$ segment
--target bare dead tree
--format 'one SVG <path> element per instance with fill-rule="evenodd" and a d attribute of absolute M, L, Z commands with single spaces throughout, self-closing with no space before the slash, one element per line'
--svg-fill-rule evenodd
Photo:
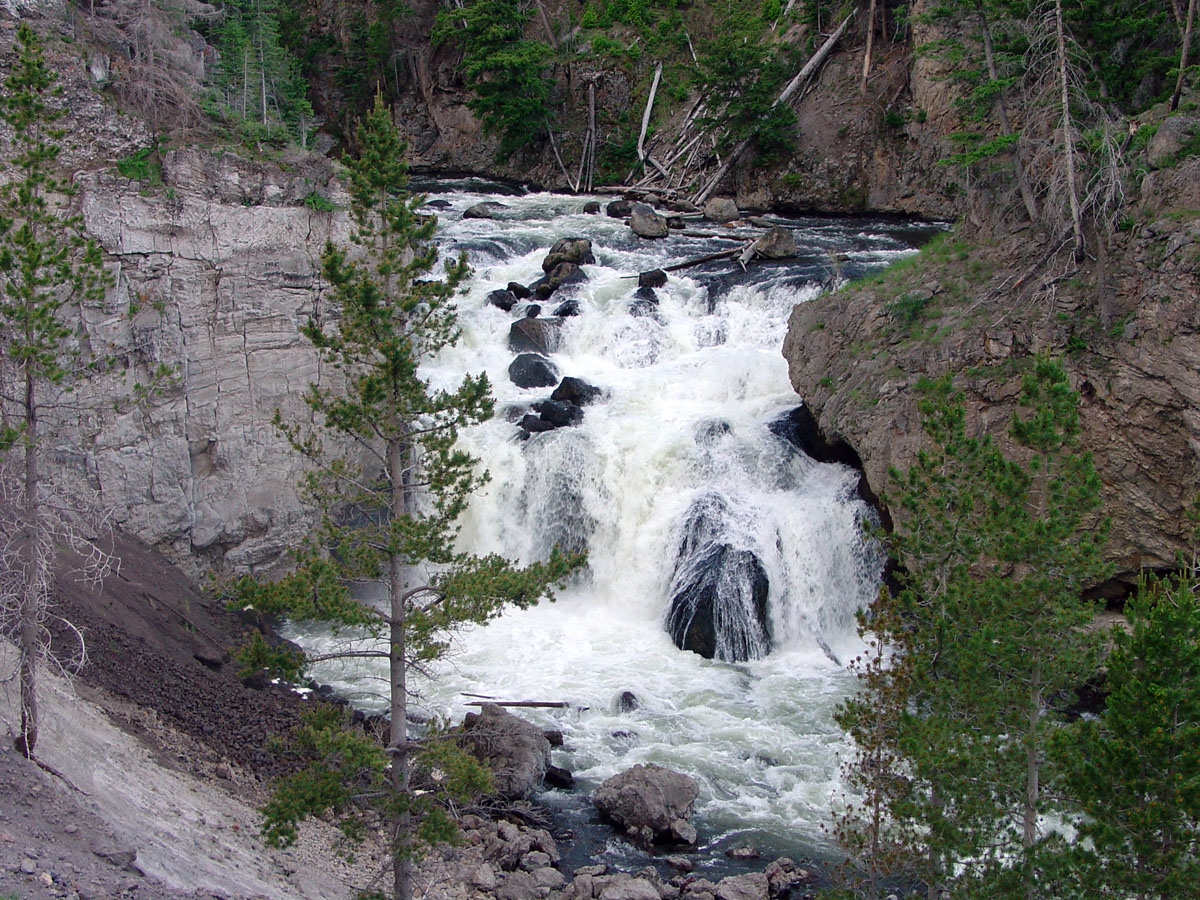
<path fill-rule="evenodd" d="M 1105 232 L 1113 230 L 1124 201 L 1124 164 L 1120 149 L 1121 132 L 1108 110 L 1088 97 L 1084 89 L 1086 57 L 1075 45 L 1063 22 L 1061 0 L 1051 0 L 1037 9 L 1029 24 L 1029 49 L 1026 60 L 1025 105 L 1027 119 L 1022 138 L 1022 150 L 1029 162 L 1027 173 L 1040 201 L 1040 221 L 1050 234 L 1069 233 L 1076 257 L 1086 251 L 1086 231 L 1090 228 Z M 1084 147 L 1081 138 L 1084 127 L 1089 133 L 1088 147 Z"/>
<path fill-rule="evenodd" d="M 145 119 L 156 132 L 194 132 L 207 130 L 208 119 L 200 105 L 199 98 L 203 96 L 206 64 L 203 52 L 196 49 L 200 40 L 189 41 L 190 21 L 220 16 L 220 10 L 210 4 L 185 0 L 110 0 L 100 5 L 84 3 L 76 18 L 75 27 L 92 42 L 106 48 L 112 57 L 112 89 L 127 109 Z"/>
<path fill-rule="evenodd" d="M 8 454 L 0 459 L 0 639 L 33 652 L 21 652 L 10 670 L 0 670 L 0 688 L 7 690 L 19 685 L 18 721 L 3 721 L 10 732 L 25 740 L 31 726 L 38 718 L 37 673 L 48 670 L 70 677 L 86 663 L 86 643 L 83 633 L 66 619 L 55 613 L 52 585 L 66 558 L 74 559 L 73 575 L 86 583 L 97 586 L 119 563 L 106 548 L 111 531 L 110 517 L 94 494 L 88 497 L 43 478 L 38 485 L 37 518 L 30 522 L 22 463 Z M 51 625 L 60 624 L 59 632 L 72 635 L 69 644 L 55 643 Z M 31 622 L 27 614 L 31 595 L 36 613 Z"/>

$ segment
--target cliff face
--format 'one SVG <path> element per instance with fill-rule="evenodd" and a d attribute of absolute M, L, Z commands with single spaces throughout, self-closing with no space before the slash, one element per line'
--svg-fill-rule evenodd
<path fill-rule="evenodd" d="M 297 331 L 314 304 L 321 247 L 327 237 L 347 238 L 345 219 L 303 206 L 305 192 L 331 175 L 328 164 L 293 173 L 208 151 L 175 151 L 163 159 L 164 188 L 148 194 L 120 175 L 98 172 L 80 179 L 81 210 L 87 227 L 111 257 L 117 284 L 103 305 L 81 308 L 79 323 L 91 352 L 116 360 L 108 372 L 85 382 L 75 393 L 84 412 L 63 423 L 81 442 L 75 463 L 124 526 L 153 544 L 171 548 L 178 559 L 194 554 L 238 570 L 274 563 L 286 548 L 305 533 L 308 523 L 296 497 L 297 459 L 270 423 L 275 408 L 292 418 L 306 415 L 300 397 L 309 383 L 323 378 L 314 352 Z M 153 382 L 146 376 L 164 366 L 166 375 Z"/>
<path fill-rule="evenodd" d="M 967 398 L 968 427 L 1004 439 L 1019 388 L 1021 359 L 1042 350 L 1060 355 L 1081 398 L 1082 443 L 1092 455 L 1104 485 L 1105 511 L 1114 521 L 1107 553 L 1127 577 L 1142 567 L 1167 567 L 1185 543 L 1184 510 L 1200 489 L 1200 201 L 1200 159 L 1145 177 L 1129 223 L 1095 259 L 1074 266 L 1045 259 L 1048 246 L 1026 231 L 1000 240 L 974 228 L 923 253 L 916 265 L 900 266 L 875 282 L 821 297 L 794 309 L 784 349 L 793 384 L 830 438 L 841 437 L 858 451 L 873 489 L 886 489 L 889 466 L 908 467 L 923 442 L 914 387 L 920 376 L 955 372 Z"/>

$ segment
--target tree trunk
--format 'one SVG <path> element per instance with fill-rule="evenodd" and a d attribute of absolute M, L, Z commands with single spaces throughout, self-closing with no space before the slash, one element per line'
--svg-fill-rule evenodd
<path fill-rule="evenodd" d="M 876 10 L 876 0 L 870 0 L 868 11 L 866 43 L 863 58 L 860 92 L 865 95 L 869 73 L 871 67 L 875 28 Z"/>
<path fill-rule="evenodd" d="M 1190 0 L 1188 10 L 1182 43 L 1179 71 L 1170 106 L 1170 111 L 1176 111 L 1180 97 L 1185 74 L 1185 70 L 1189 63 L 1189 53 L 1196 10 L 1197 0 Z"/>
<path fill-rule="evenodd" d="M 1038 814 L 1040 794 L 1040 767 L 1038 747 L 1038 728 L 1042 711 L 1041 678 L 1040 666 L 1035 664 L 1030 675 L 1030 689 L 1026 743 L 1026 775 L 1022 843 L 1027 853 L 1035 846 L 1038 834 Z M 1027 869 L 1025 875 L 1027 900 L 1036 900 L 1036 886 L 1031 869 Z"/>
<path fill-rule="evenodd" d="M 38 421 L 34 375 L 26 365 L 24 407 L 25 429 L 24 484 L 25 536 L 21 547 L 23 578 L 20 616 L 19 655 L 20 731 L 15 746 L 26 758 L 33 758 L 39 732 L 39 714 L 37 698 L 38 631 L 43 601 L 40 572 L 40 510 L 38 500 L 39 477 L 37 451 Z"/>
<path fill-rule="evenodd" d="M 1060 82 L 1062 122 L 1067 186 L 1075 255 L 1080 254 L 1083 248 L 1082 219 L 1075 172 L 1075 155 L 1072 122 L 1070 113 L 1065 35 L 1062 7 L 1062 0 L 1055 0 L 1055 14 L 1058 62 Z"/>
<path fill-rule="evenodd" d="M 1038 208 L 1032 188 L 1028 180 L 1019 146 L 1014 144 L 1012 151 L 1015 177 L 1030 221 L 1036 223 L 1038 219 Z M 982 3 L 977 3 L 976 7 L 979 18 L 989 79 L 994 82 L 999 82 L 999 77 L 991 31 Z M 1002 91 L 998 97 L 998 111 L 1003 135 L 1008 136 L 1014 134 L 1005 99 Z"/>
<path fill-rule="evenodd" d="M 390 640 L 389 672 L 391 729 L 387 751 L 391 762 L 391 787 L 398 798 L 406 797 L 410 791 L 410 764 L 407 729 L 406 648 L 406 565 L 402 554 L 392 554 L 389 560 Z M 408 812 L 401 812 L 393 823 L 393 900 L 412 900 L 412 862 L 410 854 L 411 818 Z M 392 516 L 397 520 L 409 513 L 410 477 L 407 464 L 408 446 L 403 440 L 391 440 L 388 447 L 388 465 L 392 496 Z"/>

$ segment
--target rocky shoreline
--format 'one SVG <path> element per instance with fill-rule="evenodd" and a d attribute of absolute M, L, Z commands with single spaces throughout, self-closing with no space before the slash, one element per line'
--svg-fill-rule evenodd
<path fill-rule="evenodd" d="M 242 683 L 227 652 L 250 626 L 200 591 L 162 555 L 135 538 L 116 532 L 112 549 L 123 561 L 96 596 L 67 577 L 59 578 L 56 612 L 84 631 L 89 661 L 70 686 L 46 675 L 47 719 L 39 752 L 44 769 L 22 759 L 5 739 L 0 769 L 0 895 L 77 900 L 119 896 L 171 900 L 194 896 L 334 898 L 368 887 L 378 850 L 369 846 L 355 867 L 339 862 L 335 828 L 314 822 L 291 851 L 268 850 L 258 841 L 256 808 L 265 800 L 268 778 L 286 769 L 287 761 L 267 747 L 269 735 L 288 732 L 306 701 L 285 688 Z M 616 776 L 596 792 L 598 812 L 630 843 L 658 853 L 663 872 L 649 864 L 631 873 L 607 864 L 568 867 L 556 836 L 513 802 L 542 790 L 543 778 L 570 778 L 550 765 L 550 742 L 537 727 L 492 706 L 465 723 L 486 735 L 503 800 L 494 806 L 496 819 L 473 813 L 462 818 L 463 843 L 431 851 L 420 868 L 421 897 L 452 900 L 494 897 L 500 900 L 763 900 L 804 897 L 817 878 L 812 868 L 783 858 L 753 871 L 711 880 L 696 872 L 685 850 L 697 838 L 687 819 L 697 789 L 688 777 L 652 766 Z M 0 699 L 11 704 L 3 684 Z"/>

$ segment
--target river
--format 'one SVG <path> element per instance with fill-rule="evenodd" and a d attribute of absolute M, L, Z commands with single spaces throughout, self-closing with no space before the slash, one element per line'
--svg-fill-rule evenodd
<path fill-rule="evenodd" d="M 733 246 L 722 239 L 673 235 L 662 241 L 639 240 L 621 220 L 581 212 L 586 198 L 540 193 L 522 194 L 477 180 L 422 184 L 441 223 L 437 241 L 446 253 L 466 252 L 475 274 L 459 304 L 463 338 L 425 371 L 433 385 L 455 385 L 465 372 L 487 372 L 497 399 L 497 416 L 461 438 L 492 475 L 463 521 L 463 546 L 527 561 L 542 556 L 555 541 L 588 548 L 588 571 L 548 605 L 504 615 L 490 626 L 457 635 L 453 655 L 419 689 L 425 710 L 459 721 L 472 694 L 508 700 L 566 701 L 569 708 L 521 711 L 522 715 L 565 734 L 553 762 L 572 771 L 580 783 L 573 792 L 548 791 L 541 799 L 577 837 L 571 861 L 616 857 L 637 868 L 643 857 L 595 823 L 585 796 L 601 780 L 636 763 L 654 762 L 688 773 L 701 785 L 695 813 L 701 866 L 717 875 L 728 848 L 751 844 L 767 854 L 828 858 L 832 850 L 824 830 L 841 786 L 839 766 L 849 747 L 830 715 L 853 685 L 845 664 L 859 651 L 853 616 L 877 591 L 883 555 L 870 536 L 872 513 L 856 494 L 857 472 L 812 461 L 767 427 L 799 404 L 780 352 L 790 310 L 842 279 L 861 275 L 911 253 L 936 227 L 883 219 L 771 218 L 796 237 L 800 258 L 742 269 L 732 260 L 686 270 L 655 291 L 657 305 L 634 304 L 635 274 Z M 710 660 L 677 648 L 663 626 L 682 542 L 697 508 L 718 508 L 722 543 L 754 554 L 768 578 L 770 651 L 758 659 L 735 663 Z M 590 238 L 598 262 L 583 267 L 589 281 L 564 288 L 542 305 L 548 315 L 566 298 L 576 298 L 580 313 L 565 320 L 553 361 L 561 374 L 581 378 L 605 392 L 576 425 L 522 438 L 515 420 L 552 388 L 521 389 L 509 380 L 508 328 L 524 306 L 507 313 L 487 303 L 488 292 L 538 278 L 548 248 L 563 235 Z M 328 667 L 314 674 L 369 707 L 379 707 L 377 671 Z M 504 204 L 496 219 L 464 219 L 463 210 L 484 200 Z M 688 229 L 730 235 L 762 233 L 762 226 L 727 228 L 699 222 Z M 292 635 L 313 649 L 327 649 L 328 637 L 298 628 Z M 620 712 L 615 698 L 626 690 L 636 695 L 638 708 Z"/>

